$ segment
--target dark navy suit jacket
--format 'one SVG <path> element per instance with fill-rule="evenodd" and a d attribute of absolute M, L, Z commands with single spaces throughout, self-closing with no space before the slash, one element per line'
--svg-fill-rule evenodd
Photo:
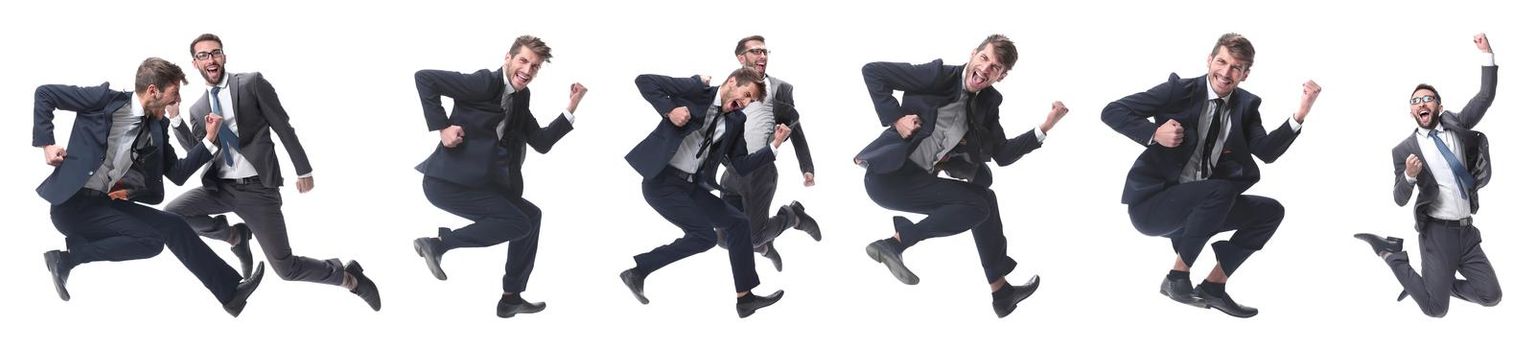
<path fill-rule="evenodd" d="M 705 118 L 720 88 L 707 86 L 699 77 L 681 78 L 653 75 L 641 75 L 636 78 L 635 83 L 641 94 L 662 117 L 653 131 L 624 157 L 628 162 L 646 181 L 660 175 L 678 149 L 686 135 L 705 127 Z M 776 156 L 770 148 L 764 148 L 752 153 L 747 153 L 743 137 L 745 116 L 739 109 L 719 116 L 726 127 L 723 137 L 712 147 L 693 177 L 707 188 L 712 190 L 720 188 L 716 179 L 717 169 L 722 161 L 729 160 L 731 168 L 742 175 L 748 174 L 761 166 L 771 166 Z M 665 115 L 678 106 L 687 108 L 691 116 L 687 123 L 680 127 L 673 124 Z"/>
<path fill-rule="evenodd" d="M 438 143 L 435 151 L 415 168 L 427 176 L 469 187 L 486 188 L 502 187 L 519 197 L 524 189 L 520 167 L 525 159 L 527 145 L 540 153 L 547 153 L 555 143 L 572 130 L 573 126 L 567 117 L 562 116 L 543 128 L 529 110 L 530 88 L 513 93 L 513 106 L 509 111 L 500 106 L 505 87 L 503 70 L 482 70 L 469 74 L 436 70 L 421 70 L 414 75 L 429 131 L 435 131 L 454 125 L 460 126 L 464 132 L 463 142 L 455 148 L 448 148 Z M 443 96 L 454 99 L 454 107 L 450 118 L 440 103 Z M 507 117 L 505 137 L 497 140 L 496 128 Z"/>

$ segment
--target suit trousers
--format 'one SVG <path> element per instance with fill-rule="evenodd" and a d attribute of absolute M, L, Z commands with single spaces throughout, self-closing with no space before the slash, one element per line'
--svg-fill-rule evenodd
<path fill-rule="evenodd" d="M 759 252 L 765 251 L 767 245 L 788 229 L 796 225 L 797 217 L 785 207 L 780 207 L 776 214 L 769 217 L 768 213 L 778 184 L 778 172 L 775 166 L 768 164 L 747 175 L 740 175 L 730 168 L 726 168 L 722 177 L 720 194 L 723 200 L 746 215 L 750 230 L 753 250 Z M 721 239 L 719 245 L 723 248 L 725 240 Z"/>
<path fill-rule="evenodd" d="M 194 188 L 184 193 L 166 206 L 166 211 L 182 216 L 198 234 L 209 238 L 227 241 L 234 233 L 227 221 L 209 216 L 233 212 L 245 222 L 279 278 L 291 281 L 295 280 L 333 285 L 342 285 L 345 267 L 339 259 L 320 260 L 307 257 L 294 255 L 290 243 L 284 215 L 281 210 L 282 200 L 279 189 L 266 187 L 256 179 L 241 183 L 220 179 L 213 188 L 205 186 Z"/>
<path fill-rule="evenodd" d="M 667 220 L 683 230 L 684 236 L 670 243 L 634 257 L 639 273 L 646 275 L 672 263 L 712 248 L 717 243 L 716 228 L 722 231 L 729 257 L 736 292 L 746 292 L 760 284 L 755 269 L 747 219 L 741 211 L 729 205 L 706 188 L 683 177 L 684 173 L 669 166 L 659 174 L 642 182 L 642 192 L 648 204 Z"/>
<path fill-rule="evenodd" d="M 536 259 L 541 226 L 541 210 L 529 201 L 512 195 L 507 190 L 469 187 L 430 177 L 425 177 L 423 187 L 428 200 L 440 209 L 472 221 L 469 225 L 439 235 L 445 250 L 467 247 L 485 247 L 507 242 L 507 256 L 503 281 L 503 291 L 507 293 L 519 293 L 525 291 Z"/>
<path fill-rule="evenodd" d="M 1386 260 L 1395 276 L 1425 314 L 1435 317 L 1441 317 L 1447 313 L 1451 295 L 1483 306 L 1494 306 L 1500 302 L 1502 292 L 1495 272 L 1481 247 L 1481 233 L 1474 225 L 1460 225 L 1438 221 L 1431 221 L 1423 225 L 1419 237 L 1422 271 L 1420 275 L 1410 266 L 1406 252 L 1391 254 Z M 1456 279 L 1455 272 L 1462 274 L 1466 279 Z"/>
<path fill-rule="evenodd" d="M 221 304 L 230 301 L 241 278 L 237 271 L 225 263 L 201 240 L 181 217 L 136 203 L 109 199 L 99 191 L 83 189 L 64 203 L 51 208 L 50 215 L 55 226 L 66 238 L 71 265 L 99 261 L 123 261 L 149 258 L 157 255 L 165 248 L 169 248 L 186 269 L 199 279 Z"/>
<path fill-rule="evenodd" d="M 907 161 L 903 167 L 891 173 L 881 174 L 870 171 L 865 176 L 865 186 L 870 197 L 875 203 L 887 209 L 928 215 L 925 219 L 914 223 L 899 217 L 895 219 L 894 231 L 899 233 L 902 245 L 909 247 L 925 239 L 950 236 L 966 231 L 972 231 L 987 283 L 995 282 L 1014 270 L 1018 263 L 1007 255 L 1007 241 L 1004 235 L 996 195 L 991 189 L 969 182 L 942 178 L 927 172 L 915 163 Z"/>
<path fill-rule="evenodd" d="M 1263 248 L 1275 233 L 1284 216 L 1284 207 L 1274 199 L 1237 193 L 1237 184 L 1227 180 L 1212 179 L 1174 185 L 1140 202 L 1128 205 L 1131 223 L 1143 234 L 1170 238 L 1174 250 L 1189 267 L 1196 261 L 1206 243 L 1217 233 L 1232 230 L 1236 231 L 1229 240 L 1215 242 L 1212 246 L 1220 267 L 1227 276 L 1232 275 L 1249 256 Z"/>

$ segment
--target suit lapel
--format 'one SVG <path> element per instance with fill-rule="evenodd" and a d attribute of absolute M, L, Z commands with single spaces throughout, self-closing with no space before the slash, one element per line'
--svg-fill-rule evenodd
<path fill-rule="evenodd" d="M 236 134 L 241 141 L 248 138 L 248 134 L 252 131 L 253 128 L 245 127 L 252 124 L 239 119 L 249 120 L 252 116 L 246 116 L 244 112 L 239 110 L 243 89 L 243 74 L 234 74 L 230 76 L 228 89 L 231 96 L 231 106 L 222 106 L 228 109 L 225 113 L 232 111 L 235 113 L 235 117 L 240 131 Z"/>

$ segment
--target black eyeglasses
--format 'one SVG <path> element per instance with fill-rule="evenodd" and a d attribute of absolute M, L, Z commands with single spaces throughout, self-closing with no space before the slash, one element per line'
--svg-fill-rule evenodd
<path fill-rule="evenodd" d="M 1416 105 L 1426 103 L 1432 103 L 1437 101 L 1439 99 L 1435 96 L 1430 96 L 1426 96 L 1414 97 L 1409 100 L 1411 105 Z"/>
<path fill-rule="evenodd" d="M 753 49 L 748 49 L 744 52 L 748 53 L 760 55 L 766 55 L 770 54 L 770 50 L 763 48 L 751 48 Z"/>
<path fill-rule="evenodd" d="M 224 51 L 221 49 L 215 49 L 215 50 L 203 52 L 198 52 L 194 54 L 194 58 L 199 61 L 206 60 L 214 58 L 224 58 Z"/>

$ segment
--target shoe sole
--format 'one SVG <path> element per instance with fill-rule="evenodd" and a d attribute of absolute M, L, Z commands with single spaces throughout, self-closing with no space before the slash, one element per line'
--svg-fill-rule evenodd
<path fill-rule="evenodd" d="M 865 252 L 875 261 L 885 265 L 896 279 L 905 284 L 910 285 L 915 285 L 919 283 L 919 278 L 907 268 L 897 264 L 891 260 L 885 260 L 879 250 L 874 245 L 870 245 L 865 248 Z M 902 277 L 903 275 L 909 277 Z"/>
<path fill-rule="evenodd" d="M 630 285 L 624 275 L 620 273 L 620 281 L 642 305 L 647 305 L 650 301 L 645 297 L 643 296 L 642 292 L 637 290 Z"/>
<path fill-rule="evenodd" d="M 1028 298 L 1037 291 L 1040 281 L 1038 276 L 1034 276 L 1024 285 L 1031 285 L 1031 287 L 1023 292 L 1023 296 L 1019 298 L 1017 303 L 1010 304 L 1008 308 L 997 314 L 998 318 L 1003 318 L 1008 316 L 1015 311 L 1018 305 L 1024 300 Z"/>
<path fill-rule="evenodd" d="M 52 280 L 58 295 L 63 301 L 69 301 L 71 298 L 64 284 L 65 282 L 53 276 L 57 276 L 56 265 L 52 261 L 51 252 L 44 253 L 45 265 L 50 273 L 50 279 Z"/>
<path fill-rule="evenodd" d="M 432 263 L 432 259 L 428 258 L 427 259 L 426 248 L 420 241 L 415 241 L 413 245 L 415 251 L 418 255 L 426 260 L 426 264 L 429 270 L 435 278 L 445 281 L 447 278 L 444 271 L 440 268 L 440 263 L 434 264 Z"/>

